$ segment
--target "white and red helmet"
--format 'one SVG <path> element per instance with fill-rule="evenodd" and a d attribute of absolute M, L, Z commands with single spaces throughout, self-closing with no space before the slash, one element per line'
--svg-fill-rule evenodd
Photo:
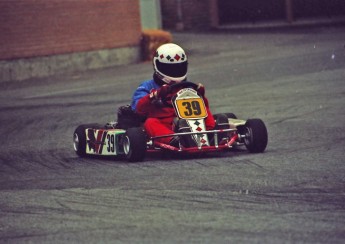
<path fill-rule="evenodd" d="M 167 43 L 169 44 L 164 44 L 160 46 L 157 50 L 155 55 L 153 59 L 153 64 L 155 72 L 161 80 L 168 84 L 173 82 L 176 83 L 180 82 L 186 79 L 188 66 L 187 57 L 184 51 L 181 47 L 177 45 L 172 43 Z"/>

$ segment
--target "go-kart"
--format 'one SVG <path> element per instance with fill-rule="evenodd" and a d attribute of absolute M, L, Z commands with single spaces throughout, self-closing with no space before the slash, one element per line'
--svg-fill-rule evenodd
<path fill-rule="evenodd" d="M 119 109 L 117 122 L 111 122 L 104 125 L 96 124 L 86 124 L 78 126 L 75 131 L 73 137 L 74 150 L 78 155 L 82 157 L 90 155 L 115 156 L 123 157 L 131 162 L 143 161 L 147 153 L 167 151 L 179 153 L 199 153 L 219 151 L 225 151 L 236 147 L 245 146 L 250 153 L 261 153 L 266 149 L 268 138 L 267 130 L 264 122 L 260 119 L 253 119 L 243 120 L 239 119 L 232 113 L 218 114 L 214 114 L 216 126 L 213 130 L 206 130 L 205 119 L 208 116 L 203 97 L 197 91 L 197 84 L 186 81 L 170 86 L 170 90 L 179 88 L 178 92 L 172 97 L 162 97 L 161 102 L 164 106 L 173 106 L 176 113 L 175 133 L 153 137 L 149 137 L 142 126 L 144 118 L 139 117 L 133 112 L 129 106 L 124 106 Z M 177 138 L 177 143 L 173 145 L 160 142 L 159 139 L 164 137 Z"/>

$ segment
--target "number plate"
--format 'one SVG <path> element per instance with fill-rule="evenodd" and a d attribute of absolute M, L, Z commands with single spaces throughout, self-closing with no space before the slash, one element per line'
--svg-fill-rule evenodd
<path fill-rule="evenodd" d="M 189 98 L 187 99 L 176 99 L 175 101 L 175 105 L 179 117 L 185 119 L 192 119 L 203 118 L 207 117 L 207 113 L 205 105 L 203 99 L 199 98 Z"/>

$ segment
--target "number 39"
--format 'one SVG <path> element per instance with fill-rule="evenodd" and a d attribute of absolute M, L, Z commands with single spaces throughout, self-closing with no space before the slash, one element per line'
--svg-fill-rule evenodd
<path fill-rule="evenodd" d="M 115 152 L 115 136 L 112 134 L 108 134 L 107 137 L 108 142 L 107 147 L 107 151 L 110 152 Z"/>
<path fill-rule="evenodd" d="M 184 102 L 181 104 L 185 107 L 186 111 L 184 112 L 185 116 L 190 116 L 194 115 L 196 116 L 201 115 L 202 112 L 201 109 L 200 105 L 198 101 L 193 101 L 191 102 Z"/>

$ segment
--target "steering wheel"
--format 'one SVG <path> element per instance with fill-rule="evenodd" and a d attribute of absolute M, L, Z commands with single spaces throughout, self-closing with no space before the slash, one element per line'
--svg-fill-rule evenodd
<path fill-rule="evenodd" d="M 195 90 L 196 90 L 198 86 L 199 85 L 192 82 L 186 81 L 183 82 L 181 82 L 173 84 L 169 86 L 169 93 L 173 90 L 177 88 L 183 89 L 184 88 L 191 88 Z"/>
<path fill-rule="evenodd" d="M 179 89 L 179 90 L 185 88 L 191 88 L 195 90 L 197 90 L 198 86 L 199 85 L 192 82 L 186 81 L 182 82 L 181 82 L 173 84 L 168 87 L 168 91 L 167 94 L 161 97 L 161 100 L 164 105 L 168 107 L 173 107 L 171 103 L 168 102 L 168 95 L 173 91 Z"/>

